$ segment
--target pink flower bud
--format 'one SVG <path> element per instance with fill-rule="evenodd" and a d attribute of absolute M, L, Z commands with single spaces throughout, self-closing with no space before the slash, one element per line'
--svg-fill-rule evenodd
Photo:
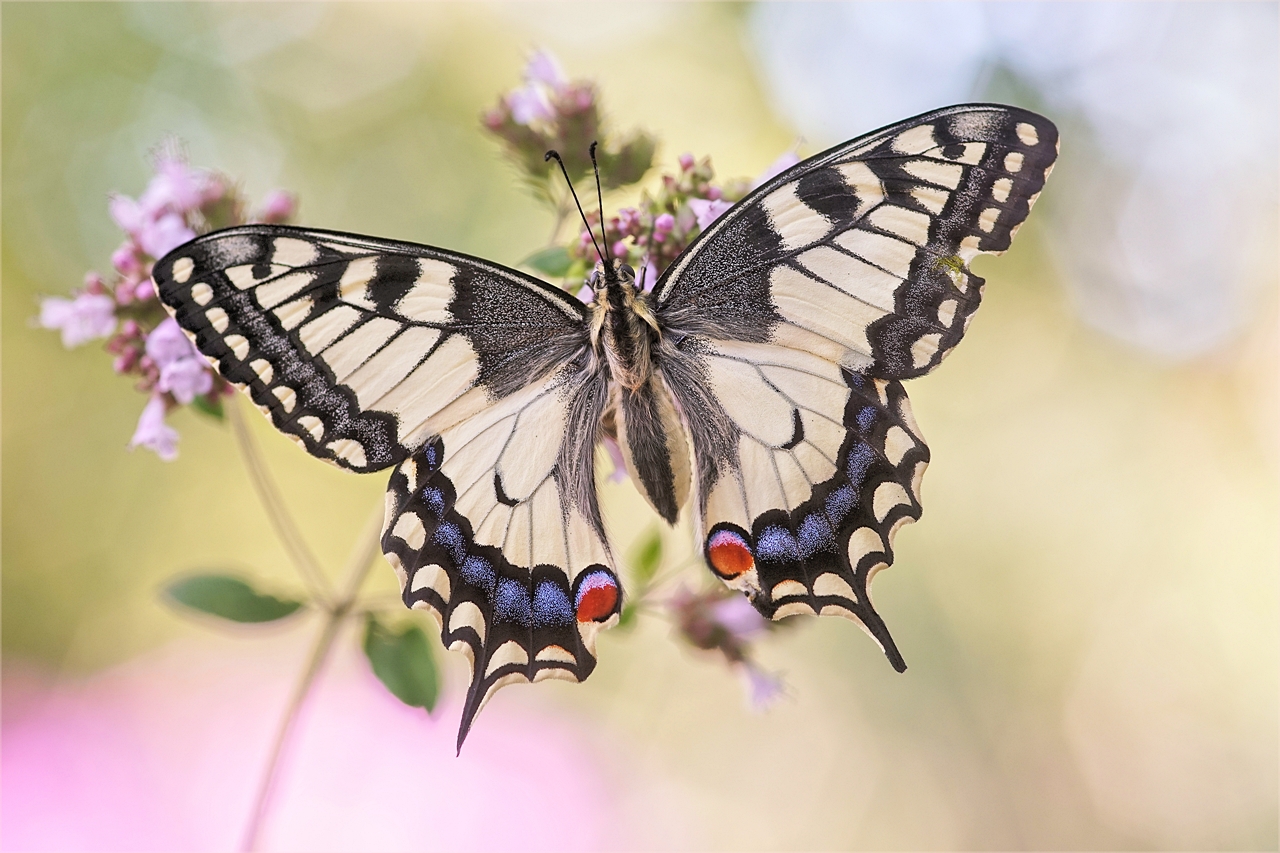
<path fill-rule="evenodd" d="M 714 186 L 708 186 L 705 194 L 705 198 L 713 201 L 721 199 L 723 194 L 721 188 Z"/>
<path fill-rule="evenodd" d="M 613 244 L 611 251 L 614 257 L 619 258 L 626 258 L 628 254 L 628 250 L 624 241 L 620 240 Z"/>
<path fill-rule="evenodd" d="M 106 284 L 98 273 L 92 271 L 85 274 L 83 282 L 84 292 L 97 295 L 106 293 Z"/>
<path fill-rule="evenodd" d="M 273 190 L 264 199 L 260 218 L 263 222 L 272 223 L 284 222 L 293 216 L 296 210 L 297 202 L 296 196 L 283 190 Z"/>
<path fill-rule="evenodd" d="M 121 275 L 130 276 L 139 271 L 141 265 L 137 255 L 137 246 L 130 240 L 126 240 L 112 253 L 112 265 Z"/>
<path fill-rule="evenodd" d="M 134 296 L 137 301 L 146 301 L 155 297 L 156 294 L 152 280 L 148 278 L 137 284 L 134 289 Z"/>
<path fill-rule="evenodd" d="M 171 461 L 177 457 L 177 449 L 178 433 L 164 422 L 166 407 L 163 395 L 153 395 L 140 416 L 137 427 L 129 445 L 130 449 L 141 446 L 152 450 L 165 461 Z"/>
<path fill-rule="evenodd" d="M 695 159 L 691 153 L 684 153 L 679 156 L 678 162 L 682 170 L 685 171 L 691 170 L 695 164 Z"/>

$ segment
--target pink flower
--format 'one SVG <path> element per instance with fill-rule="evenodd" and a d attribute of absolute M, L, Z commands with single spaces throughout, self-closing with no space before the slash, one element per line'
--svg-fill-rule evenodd
<path fill-rule="evenodd" d="M 195 232 L 188 227 L 183 217 L 176 213 L 165 213 L 156 219 L 145 223 L 137 235 L 138 243 L 147 254 L 154 258 L 159 259 L 175 248 L 195 238 Z"/>
<path fill-rule="evenodd" d="M 533 53 L 525 67 L 524 74 L 526 82 L 541 84 L 552 89 L 558 89 L 566 85 L 568 81 L 558 61 L 553 54 L 545 50 L 538 50 Z"/>
<path fill-rule="evenodd" d="M 733 205 L 721 199 L 711 200 L 691 198 L 688 203 L 695 216 L 700 229 L 704 230 Z"/>
<path fill-rule="evenodd" d="M 675 219 L 673 215 L 669 213 L 662 213 L 654 219 L 654 227 L 653 240 L 660 243 L 664 241 L 674 227 L 675 223 Z"/>
<path fill-rule="evenodd" d="M 798 156 L 792 151 L 787 151 L 781 155 L 762 173 L 757 178 L 752 186 L 753 189 L 762 185 L 779 174 L 800 162 Z"/>
<path fill-rule="evenodd" d="M 139 420 L 134 434 L 129 444 L 130 450 L 140 446 L 153 450 L 163 461 L 172 461 L 177 458 L 177 442 L 180 435 L 164 422 L 165 408 L 164 398 L 159 394 L 154 394 L 144 408 Z"/>
<path fill-rule="evenodd" d="M 160 371 L 156 387 L 158 391 L 170 393 L 179 403 L 188 404 L 196 397 L 212 391 L 213 378 L 209 367 L 182 331 L 175 320 L 170 317 L 161 322 L 147 337 L 146 352 Z"/>
<path fill-rule="evenodd" d="M 767 672 L 750 660 L 745 660 L 740 667 L 744 677 L 748 694 L 748 703 L 752 710 L 759 712 L 765 711 L 785 695 L 786 691 L 785 683 L 780 676 Z"/>
<path fill-rule="evenodd" d="M 507 94 L 505 101 L 511 111 L 513 120 L 518 124 L 526 126 L 536 121 L 548 121 L 556 116 L 545 88 L 535 84 L 529 84 Z"/>
<path fill-rule="evenodd" d="M 131 240 L 127 240 L 115 250 L 112 256 L 112 265 L 118 272 L 127 277 L 135 275 L 141 271 L 141 263 L 137 254 L 138 246 Z"/>
<path fill-rule="evenodd" d="M 136 234 L 141 228 L 145 220 L 150 219 L 144 213 L 138 202 L 128 196 L 120 194 L 114 194 L 110 197 L 108 208 L 110 216 L 119 228 L 131 236 Z"/>
<path fill-rule="evenodd" d="M 156 163 L 156 172 L 138 203 L 142 210 L 153 215 L 165 210 L 180 214 L 198 209 L 205 200 L 211 182 L 205 174 L 190 168 L 180 160 L 166 156 Z"/>
<path fill-rule="evenodd" d="M 41 302 L 39 325 L 47 329 L 60 329 L 64 346 L 68 348 L 75 347 L 95 339 L 110 336 L 116 328 L 115 301 L 107 294 L 81 293 L 72 300 L 56 297 L 45 297 Z"/>
<path fill-rule="evenodd" d="M 745 596 L 736 594 L 718 601 L 711 605 L 710 609 L 713 620 L 726 630 L 739 642 L 745 642 L 755 638 L 764 633 L 768 627 L 768 622 L 751 604 Z"/>
<path fill-rule="evenodd" d="M 690 153 L 684 153 L 678 157 L 678 163 L 683 171 L 689 171 L 695 166 L 695 157 Z"/>
<path fill-rule="evenodd" d="M 259 218 L 265 223 L 278 223 L 286 221 L 294 215 L 297 205 L 297 197 L 285 190 L 273 190 L 264 199 Z"/>

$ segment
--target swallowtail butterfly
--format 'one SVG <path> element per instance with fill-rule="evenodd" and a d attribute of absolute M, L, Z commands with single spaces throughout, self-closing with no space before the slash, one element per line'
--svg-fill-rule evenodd
<path fill-rule="evenodd" d="M 410 243 L 278 225 L 240 226 L 200 236 L 154 264 L 159 296 L 204 355 L 285 433 L 311 454 L 358 473 L 391 469 L 382 546 L 402 585 L 404 603 L 436 617 L 444 644 L 469 656 L 473 672 L 459 731 L 459 747 L 480 708 L 502 684 L 553 678 L 581 681 L 594 670 L 597 633 L 617 621 L 624 596 L 600 512 L 594 473 L 597 445 L 611 423 L 634 483 L 668 523 L 688 503 L 709 569 L 772 620 L 797 614 L 840 615 L 863 625 L 899 672 L 906 666 L 868 595 L 871 578 L 892 562 L 894 533 L 921 515 L 919 488 L 929 455 L 901 382 L 930 372 L 960 340 L 980 302 L 984 281 L 968 270 L 976 254 L 1003 252 L 1030 211 L 1056 158 L 1058 134 L 1050 120 L 1020 109 L 979 103 L 930 112 L 831 148 L 775 176 L 719 217 L 663 273 L 650 294 L 637 289 L 631 269 L 614 261 L 597 266 L 591 305 L 522 272 L 463 254 Z"/>

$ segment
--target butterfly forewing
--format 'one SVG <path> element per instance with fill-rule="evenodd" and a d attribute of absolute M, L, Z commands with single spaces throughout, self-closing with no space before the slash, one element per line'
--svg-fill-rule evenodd
<path fill-rule="evenodd" d="M 321 231 L 263 225 L 234 228 L 199 237 L 158 262 L 152 272 L 162 299 L 197 345 L 227 379 L 244 388 L 277 427 L 318 457 L 357 471 L 377 470 L 395 464 L 481 398 L 508 394 L 560 364 L 586 344 L 582 306 L 559 290 L 497 265 L 427 247 Z"/>
<path fill-rule="evenodd" d="M 869 582 L 874 573 L 892 562 L 894 533 L 921 514 L 919 487 L 929 456 L 899 380 L 929 372 L 958 343 L 979 303 L 984 282 L 967 269 L 976 254 L 1003 252 L 1031 208 L 1057 155 L 1057 129 L 1043 117 L 1010 107 L 970 105 L 928 113 L 826 151 L 775 177 L 721 217 L 679 257 L 655 288 L 658 314 L 666 332 L 660 368 L 686 419 L 698 474 L 698 526 L 709 565 L 726 583 L 747 593 L 761 612 L 776 619 L 796 613 L 832 613 L 858 619 L 879 642 L 897 668 L 905 666 L 869 599 Z"/>

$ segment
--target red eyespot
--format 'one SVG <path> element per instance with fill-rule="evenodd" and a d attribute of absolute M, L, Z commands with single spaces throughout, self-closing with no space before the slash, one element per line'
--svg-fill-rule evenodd
<path fill-rule="evenodd" d="M 616 580 L 611 573 L 603 571 L 595 571 L 582 578 L 575 597 L 575 609 L 577 622 L 603 621 L 615 612 L 619 599 L 619 588 Z"/>
<path fill-rule="evenodd" d="M 732 529 L 720 529 L 713 532 L 708 538 L 706 553 L 707 559 L 714 571 L 722 577 L 732 579 L 748 571 L 754 566 L 754 557 L 746 540 L 742 535 Z"/>

